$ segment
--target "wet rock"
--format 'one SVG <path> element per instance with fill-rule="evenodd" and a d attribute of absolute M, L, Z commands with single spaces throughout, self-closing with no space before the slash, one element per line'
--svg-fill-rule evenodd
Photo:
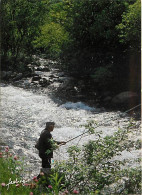
<path fill-rule="evenodd" d="M 51 84 L 51 81 L 46 79 L 47 78 L 42 78 L 39 80 L 39 84 L 43 87 L 47 86 Z"/>
<path fill-rule="evenodd" d="M 104 97 L 106 97 L 111 95 L 111 92 L 109 91 L 105 91 L 100 94 Z"/>
<path fill-rule="evenodd" d="M 26 77 L 32 77 L 33 75 L 33 73 L 31 72 L 25 72 L 23 76 Z"/>
<path fill-rule="evenodd" d="M 9 80 L 11 78 L 12 72 L 13 71 L 1 71 L 1 79 L 4 80 Z"/>
<path fill-rule="evenodd" d="M 6 71 L 1 71 L 1 79 L 5 79 L 7 74 L 6 75 Z"/>
<path fill-rule="evenodd" d="M 16 81 L 22 79 L 23 75 L 22 73 L 18 73 L 13 79 L 13 81 Z"/>
<path fill-rule="evenodd" d="M 63 77 L 62 80 L 63 81 L 62 88 L 67 89 L 68 88 L 69 89 L 73 89 L 74 85 L 74 79 L 71 77 Z"/>
<path fill-rule="evenodd" d="M 59 76 L 58 82 L 63 83 L 62 77 L 61 79 Z"/>
<path fill-rule="evenodd" d="M 52 74 L 48 77 L 53 78 L 59 78 L 59 76 Z"/>
<path fill-rule="evenodd" d="M 32 77 L 39 76 L 39 72 L 35 72 L 31 74 Z"/>
<path fill-rule="evenodd" d="M 107 104 L 112 100 L 112 97 L 110 96 L 108 96 L 104 98 L 103 101 L 106 105 Z"/>
<path fill-rule="evenodd" d="M 33 81 L 31 82 L 38 81 L 42 78 L 39 76 L 33 76 L 32 80 Z"/>
<path fill-rule="evenodd" d="M 115 96 L 112 100 L 112 104 L 122 104 L 130 102 L 132 100 L 137 100 L 138 98 L 138 97 L 137 93 L 131 91 L 128 91 L 120 93 L 119 94 Z"/>
<path fill-rule="evenodd" d="M 33 85 L 38 85 L 39 83 L 39 81 L 34 81 L 30 84 Z"/>
<path fill-rule="evenodd" d="M 60 72 L 59 71 L 58 76 L 61 77 L 65 76 L 65 73 L 64 72 Z"/>
<path fill-rule="evenodd" d="M 49 72 L 51 70 L 47 67 L 41 66 L 39 68 L 38 66 L 36 70 L 38 71 Z"/>
<path fill-rule="evenodd" d="M 16 77 L 18 73 L 14 72 L 11 74 L 11 78 L 12 78 Z"/>

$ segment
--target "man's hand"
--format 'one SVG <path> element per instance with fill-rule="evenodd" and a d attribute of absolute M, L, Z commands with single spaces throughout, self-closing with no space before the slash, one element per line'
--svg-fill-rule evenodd
<path fill-rule="evenodd" d="M 60 142 L 59 145 L 65 145 L 67 143 L 65 142 Z"/>

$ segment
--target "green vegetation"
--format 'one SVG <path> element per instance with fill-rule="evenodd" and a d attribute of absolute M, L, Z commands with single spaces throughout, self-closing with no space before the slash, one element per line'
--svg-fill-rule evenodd
<path fill-rule="evenodd" d="M 47 53 L 47 56 L 54 58 L 59 57 L 59 55 L 61 52 L 62 46 L 63 44 L 67 44 L 69 42 L 68 38 L 68 34 L 62 26 L 56 23 L 52 22 L 50 23 L 45 25 L 41 27 L 41 34 L 33 43 L 35 46 L 35 48 L 39 48 L 45 53 Z"/>
<path fill-rule="evenodd" d="M 141 4 L 140 0 L 58 0 L 4 0 L 1 4 L 1 50 L 2 70 L 25 71 L 27 63 L 30 63 L 32 54 L 46 54 L 48 58 L 56 59 L 60 58 L 62 62 L 60 67 L 72 74 L 79 76 L 87 76 L 92 80 L 92 84 L 98 89 L 121 90 L 128 89 L 129 77 L 136 74 L 135 80 L 136 86 L 133 88 L 136 92 L 140 87 L 140 82 L 136 80 L 139 78 L 140 70 L 140 45 L 141 29 L 140 31 Z M 9 185 L 9 189 L 7 189 L 10 177 L 12 181 L 22 181 L 21 174 L 24 169 L 23 163 L 9 153 L 8 147 L 5 152 L 0 152 L 0 168 L 1 172 L 0 177 L 0 192 L 3 194 L 24 194 L 60 194 L 79 194 L 108 194 L 140 194 L 141 186 L 140 187 L 141 173 L 140 168 L 127 168 L 121 169 L 126 163 L 111 159 L 123 150 L 134 146 L 133 142 L 128 141 L 128 134 L 132 127 L 132 123 L 124 130 L 120 129 L 114 135 L 101 138 L 100 134 L 96 133 L 97 140 L 89 142 L 80 148 L 73 145 L 68 151 L 70 158 L 66 162 L 56 163 L 54 168 L 48 178 L 42 173 L 40 181 L 35 178 L 26 185 L 22 185 L 22 182 Z M 91 132 L 96 131 L 92 124 L 85 127 Z M 136 144 L 136 148 L 141 148 L 139 139 Z M 122 178 L 126 179 L 123 184 Z"/>
<path fill-rule="evenodd" d="M 1 152 L 0 155 L 0 168 L 1 172 L 0 177 L 0 190 L 1 194 L 5 195 L 9 194 L 13 195 L 16 194 L 20 194 L 24 195 L 29 194 L 31 190 L 29 190 L 31 189 L 26 187 L 26 183 L 20 176 L 20 172 L 24 171 L 23 170 L 23 167 L 21 161 L 18 160 L 17 156 L 13 156 L 9 151 L 8 147 L 6 147 L 5 150 L 5 152 Z M 13 185 L 12 183 L 13 181 Z"/>
<path fill-rule="evenodd" d="M 115 160 L 115 156 L 120 154 L 124 150 L 128 150 L 133 146 L 129 146 L 131 141 L 128 138 L 128 134 L 133 131 L 133 127 L 134 123 L 132 122 L 124 129 L 119 129 L 111 136 L 107 136 L 102 138 L 100 133 L 95 130 L 95 126 L 93 122 L 92 122 L 85 127 L 89 130 L 88 132 L 92 134 L 93 132 L 96 136 L 96 140 L 91 140 L 86 144 L 83 145 L 83 147 L 71 146 L 68 150 L 69 156 L 69 160 L 62 163 L 57 163 L 57 167 L 54 168 L 59 172 L 64 173 L 65 179 L 65 184 L 68 190 L 70 191 L 75 188 L 82 194 L 101 194 L 99 195 L 106 194 L 139 194 L 141 189 L 141 171 L 140 167 L 134 168 L 130 168 L 125 166 L 126 161 Z M 127 181 L 123 183 L 123 179 Z M 130 187 L 132 183 L 133 187 Z"/>
<path fill-rule="evenodd" d="M 41 172 L 40 175 L 40 180 L 35 177 L 33 179 L 29 178 L 29 182 L 22 180 L 21 174 L 24 170 L 24 166 L 15 155 L 14 158 L 10 153 L 7 146 L 4 153 L 0 153 L 0 166 L 1 170 L 0 179 L 0 192 L 3 194 L 26 194 L 34 195 L 43 194 L 53 195 L 77 194 L 88 195 L 119 194 L 125 195 L 132 194 L 141 194 L 141 168 L 138 166 L 134 168 L 127 167 L 126 160 L 121 161 L 115 158 L 118 154 L 119 156 L 122 150 L 128 150 L 128 151 L 132 148 L 140 148 L 139 143 L 134 144 L 132 140 L 129 140 L 129 133 L 133 133 L 133 128 L 135 124 L 134 121 L 130 121 L 129 125 L 122 129 L 118 128 L 118 129 L 113 135 L 102 138 L 101 133 L 96 131 L 95 128 L 96 124 L 94 122 L 90 122 L 85 126 L 89 134 L 96 134 L 96 140 L 91 140 L 87 143 L 80 147 L 76 146 L 72 146 L 68 148 L 69 159 L 65 161 L 55 162 L 54 167 L 48 175 Z M 11 181 L 16 181 L 17 179 L 17 183 L 6 185 Z M 134 159 L 139 163 L 140 159 Z"/>
<path fill-rule="evenodd" d="M 127 12 L 124 12 L 122 16 L 122 23 L 117 26 L 117 27 L 120 31 L 120 36 L 119 34 L 120 39 L 120 43 L 121 42 L 124 44 L 128 44 L 128 46 L 132 49 L 140 49 L 140 39 L 141 33 L 140 35 L 141 28 L 140 24 L 141 20 L 141 5 L 139 0 L 137 0 L 133 5 L 129 5 Z"/>
<path fill-rule="evenodd" d="M 1 23 L 1 44 L 2 52 L 1 50 L 2 62 L 2 68 L 4 69 L 8 69 L 9 64 L 11 68 L 18 69 L 18 62 L 21 61 L 21 58 L 25 58 L 25 56 L 31 54 L 33 49 L 31 43 L 40 32 L 39 29 L 39 23 L 41 26 L 43 18 L 42 13 L 43 12 L 44 14 L 44 5 L 41 1 L 15 0 L 5 0 L 7 1 L 2 1 L 1 10 L 1 16 L 2 14 Z"/>
<path fill-rule="evenodd" d="M 25 68 L 19 68 L 19 62 L 22 62 L 22 67 L 27 64 L 25 56 L 29 56 L 34 53 L 43 53 L 47 55 L 47 57 L 55 59 L 60 58 L 62 62 L 59 68 L 63 68 L 69 72 L 78 76 L 82 76 L 87 75 L 92 78 L 91 75 L 93 75 L 96 87 L 100 88 L 102 79 L 106 80 L 104 88 L 114 90 L 111 84 L 113 81 L 115 88 L 128 89 L 129 75 L 129 71 L 132 65 L 130 61 L 133 57 L 133 64 L 137 64 L 138 68 L 136 74 L 139 74 L 140 66 L 140 44 L 140 28 L 141 4 L 140 0 L 85 0 L 81 1 L 77 0 L 42 0 L 38 1 L 20 0 L 7 0 L 2 2 L 2 16 L 1 20 L 2 50 L 1 54 L 2 58 L 2 69 L 16 69 L 20 71 Z M 138 90 L 140 81 L 134 90 Z M 118 81 L 123 80 L 123 85 Z"/>

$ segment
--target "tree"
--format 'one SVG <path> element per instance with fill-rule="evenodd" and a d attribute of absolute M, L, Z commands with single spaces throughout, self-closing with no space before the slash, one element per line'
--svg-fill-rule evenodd
<path fill-rule="evenodd" d="M 80 73 L 80 68 L 82 74 L 87 74 L 85 73 L 91 74 L 95 72 L 96 68 L 100 68 L 100 67 L 109 65 L 109 66 L 113 64 L 113 59 L 112 58 L 120 47 L 122 51 L 122 46 L 119 41 L 118 32 L 115 27 L 121 23 L 123 13 L 129 5 L 129 1 L 125 1 L 117 0 L 107 0 L 103 1 L 93 0 L 86 0 L 80 1 L 72 0 L 71 2 L 70 15 L 72 19 L 71 27 L 68 29 L 70 36 L 72 40 L 72 44 L 69 48 L 65 48 L 64 52 L 66 60 L 69 62 L 69 69 L 74 70 Z"/>
<path fill-rule="evenodd" d="M 2 33 L 1 31 L 2 41 L 2 46 L 1 44 L 2 50 L 2 60 L 7 60 L 8 58 L 13 59 L 13 62 L 14 66 L 21 52 L 22 53 L 26 53 L 30 54 L 32 50 L 32 44 L 31 44 L 35 37 L 39 32 L 39 24 L 41 24 L 43 16 L 44 16 L 44 4 L 42 1 L 22 0 L 4 0 L 6 1 L 2 1 L 1 12 L 2 17 L 1 19 Z"/>
<path fill-rule="evenodd" d="M 55 58 L 59 57 L 61 55 L 63 48 L 68 47 L 67 45 L 71 44 L 70 43 L 70 38 L 68 30 L 71 18 L 70 20 L 68 17 L 69 6 L 67 0 L 47 0 L 47 5 L 48 12 L 47 12 L 45 17 L 44 24 L 40 26 L 41 34 L 36 39 L 33 43 L 35 48 L 36 48 L 45 53 L 49 56 Z"/>
<path fill-rule="evenodd" d="M 67 31 L 65 31 L 64 26 L 63 28 L 60 24 L 53 22 L 51 22 L 46 24 L 41 27 L 41 34 L 36 39 L 33 43 L 35 48 L 37 49 L 37 48 L 41 50 L 41 51 L 45 53 L 50 57 L 55 58 L 59 57 L 60 54 L 62 50 L 63 45 L 65 45 L 69 43 L 69 41 L 68 36 L 69 36 Z"/>
<path fill-rule="evenodd" d="M 129 5 L 127 10 L 123 13 L 122 17 L 122 21 L 119 25 L 115 26 L 119 33 L 119 39 L 121 44 L 125 46 L 126 50 L 125 55 L 128 59 L 128 65 L 126 70 L 128 74 L 128 82 L 129 90 L 135 91 L 139 93 L 140 96 L 141 82 L 141 4 L 140 0 L 136 0 L 133 4 Z"/>
<path fill-rule="evenodd" d="M 141 31 L 141 4 L 140 0 L 136 0 L 136 2 L 134 4 L 130 5 L 129 6 L 127 11 L 123 13 L 122 17 L 122 21 L 116 28 L 119 30 L 120 34 L 119 33 L 120 41 L 121 43 L 129 45 L 129 48 L 132 49 L 136 49 L 140 50 Z"/>

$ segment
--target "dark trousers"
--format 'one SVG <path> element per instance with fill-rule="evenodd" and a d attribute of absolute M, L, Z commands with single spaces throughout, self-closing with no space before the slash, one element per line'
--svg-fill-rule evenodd
<path fill-rule="evenodd" d="M 42 168 L 51 168 L 51 158 L 49 158 L 45 157 L 47 158 L 42 158 Z"/>

